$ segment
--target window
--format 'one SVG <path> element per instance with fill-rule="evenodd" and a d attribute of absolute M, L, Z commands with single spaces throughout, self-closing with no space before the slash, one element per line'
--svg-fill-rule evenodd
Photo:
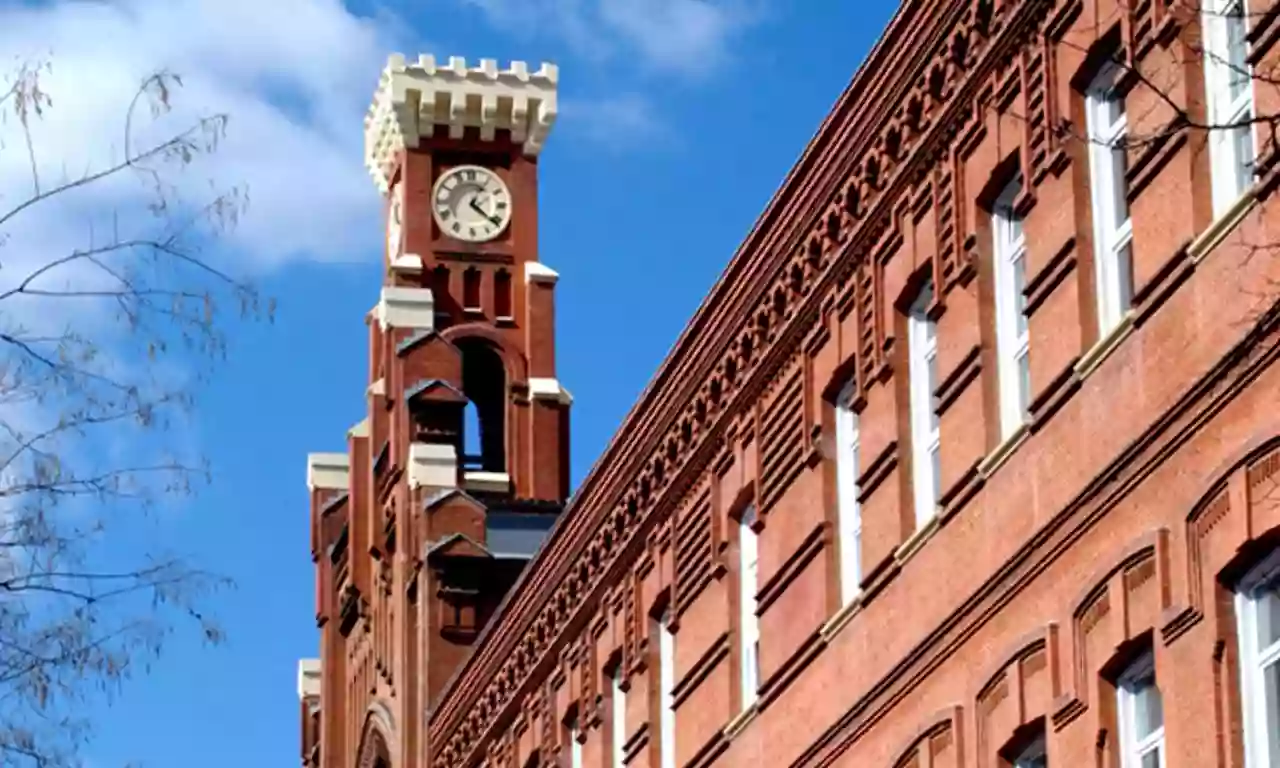
<path fill-rule="evenodd" d="M 621 661 L 611 676 L 611 706 L 612 710 L 611 719 L 611 768 L 624 768 L 625 764 L 626 744 L 626 693 L 622 684 L 624 673 Z"/>
<path fill-rule="evenodd" d="M 933 287 L 931 283 L 925 285 L 909 312 L 908 325 L 910 412 L 912 439 L 914 496 L 917 530 L 934 517 L 940 492 L 940 445 L 939 422 L 934 394 L 937 384 L 937 352 L 936 323 L 926 315 L 933 298 Z"/>
<path fill-rule="evenodd" d="M 1001 431 L 1005 438 L 1010 437 L 1027 419 L 1030 394 L 1029 335 L 1025 306 L 1026 246 L 1022 218 L 1014 209 L 1014 203 L 1023 185 L 1019 177 L 1008 185 L 997 200 L 993 210 L 995 303 Z"/>
<path fill-rule="evenodd" d="M 580 733 L 576 717 L 569 729 L 570 768 L 583 768 L 583 764 L 582 745 L 579 738 Z"/>
<path fill-rule="evenodd" d="M 1246 768 L 1280 768 L 1280 551 L 1279 549 L 1245 576 L 1238 587 L 1236 603 L 1241 662 L 1242 712 L 1243 716 Z"/>
<path fill-rule="evenodd" d="M 1013 768 L 1047 768 L 1048 764 L 1045 741 L 1042 735 L 1019 752 L 1012 764 Z"/>
<path fill-rule="evenodd" d="M 671 612 L 668 608 L 659 623 L 659 695 L 660 716 L 659 720 L 660 736 L 660 768 L 675 768 L 675 734 L 674 691 L 675 682 L 674 657 L 674 636 L 670 628 Z"/>
<path fill-rule="evenodd" d="M 1086 96 L 1095 251 L 1099 332 L 1103 337 L 1118 326 L 1129 308 L 1132 295 L 1132 229 L 1127 202 L 1127 162 L 1125 144 L 1127 121 L 1123 94 L 1115 88 L 1120 67 L 1109 62 L 1104 66 L 1088 89 Z"/>
<path fill-rule="evenodd" d="M 463 302 L 464 310 L 471 312 L 481 312 L 481 273 L 476 268 L 469 268 L 464 272 L 463 295 Z"/>
<path fill-rule="evenodd" d="M 1153 654 L 1149 652 L 1129 666 L 1117 682 L 1119 729 L 1122 768 L 1164 768 L 1164 725 L 1161 693 L 1156 683 Z"/>
<path fill-rule="evenodd" d="M 758 588 L 758 546 L 757 535 L 753 528 L 756 518 L 754 507 L 749 507 L 743 512 L 739 525 L 739 601 L 741 609 L 740 624 L 740 643 L 742 705 L 744 710 L 756 701 L 759 684 L 759 630 L 757 613 L 758 603 L 756 595 Z"/>
<path fill-rule="evenodd" d="M 502 320 L 513 320 L 511 274 L 504 269 L 499 269 L 494 276 L 494 312 L 497 319 Z"/>
<path fill-rule="evenodd" d="M 1253 116 L 1252 73 L 1248 62 L 1247 23 L 1245 0 L 1203 0 L 1203 32 L 1209 124 L 1213 129 L 1210 135 L 1210 156 L 1212 172 L 1212 193 L 1215 216 L 1222 215 L 1251 184 L 1255 154 L 1252 120 Z"/>
<path fill-rule="evenodd" d="M 859 594 L 861 579 L 860 550 L 861 518 L 858 481 L 860 470 L 858 416 L 850 406 L 855 393 L 855 385 L 851 381 L 837 399 L 835 411 L 835 426 L 837 481 L 838 551 L 840 562 L 840 584 L 842 599 L 846 605 Z"/>

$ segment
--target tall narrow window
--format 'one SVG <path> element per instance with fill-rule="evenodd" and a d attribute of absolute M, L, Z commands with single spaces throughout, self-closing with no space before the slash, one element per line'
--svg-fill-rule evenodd
<path fill-rule="evenodd" d="M 1222 215 L 1252 183 L 1255 156 L 1254 134 L 1251 121 L 1254 115 L 1252 72 L 1248 61 L 1247 20 L 1245 0 L 1204 0 L 1202 21 L 1210 138 L 1210 150 L 1213 206 L 1216 215 Z"/>
<path fill-rule="evenodd" d="M 1153 654 L 1149 652 L 1130 665 L 1117 682 L 1120 751 L 1122 768 L 1164 768 L 1164 725 L 1161 693 L 1156 682 Z"/>
<path fill-rule="evenodd" d="M 669 607 L 659 622 L 659 692 L 660 768 L 676 768 L 674 694 L 675 680 L 674 657 L 674 636 L 670 628 L 671 610 Z"/>
<path fill-rule="evenodd" d="M 494 312 L 497 319 L 504 320 L 513 319 L 512 298 L 512 286 L 510 273 L 504 269 L 500 269 L 494 275 Z"/>
<path fill-rule="evenodd" d="M 1025 307 L 1026 246 L 1022 218 L 1015 210 L 1014 205 L 1023 184 L 1019 178 L 1008 184 L 993 208 L 995 299 L 1001 432 L 1007 438 L 1026 422 L 1030 391 L 1029 336 Z"/>
<path fill-rule="evenodd" d="M 570 768 L 583 768 L 583 762 L 582 745 L 580 741 L 580 732 L 576 716 L 569 729 L 569 734 Z"/>
<path fill-rule="evenodd" d="M 1127 202 L 1127 164 L 1125 142 L 1128 127 L 1123 94 L 1115 87 L 1121 68 L 1108 62 L 1095 78 L 1086 94 L 1092 201 L 1094 225 L 1098 317 L 1100 335 L 1104 336 L 1117 327 L 1129 309 L 1132 295 L 1132 229 Z"/>
<path fill-rule="evenodd" d="M 1045 740 L 1042 735 L 1021 750 L 1013 762 L 1013 768 L 1047 768 L 1048 764 Z"/>
<path fill-rule="evenodd" d="M 940 429 L 934 393 L 937 386 L 937 350 L 936 323 L 926 314 L 933 299 L 933 286 L 931 282 L 924 286 L 909 313 L 908 322 L 909 374 L 913 470 L 913 489 L 917 530 L 934 517 L 940 492 Z"/>
<path fill-rule="evenodd" d="M 480 271 L 473 267 L 466 270 L 463 275 L 463 306 L 466 311 L 481 311 L 481 287 L 482 277 Z"/>
<path fill-rule="evenodd" d="M 755 703 L 759 684 L 759 630 L 757 613 L 758 567 L 758 548 L 757 535 L 753 528 L 756 518 L 754 507 L 748 507 L 742 514 L 739 526 L 739 560 L 740 648 L 742 705 L 744 710 Z"/>
<path fill-rule="evenodd" d="M 1280 551 L 1279 549 L 1245 576 L 1238 588 L 1236 602 L 1241 665 L 1242 706 L 1246 768 L 1280 768 Z"/>
<path fill-rule="evenodd" d="M 850 382 L 841 393 L 836 403 L 835 424 L 837 479 L 838 551 L 840 566 L 840 584 L 842 600 L 847 605 L 859 594 L 862 576 L 860 558 L 861 516 L 858 481 L 860 467 L 858 417 L 851 406 L 856 391 L 854 383 Z"/>
<path fill-rule="evenodd" d="M 611 768 L 624 768 L 625 764 L 627 730 L 626 725 L 626 693 L 623 685 L 624 671 L 620 661 L 611 676 Z"/>

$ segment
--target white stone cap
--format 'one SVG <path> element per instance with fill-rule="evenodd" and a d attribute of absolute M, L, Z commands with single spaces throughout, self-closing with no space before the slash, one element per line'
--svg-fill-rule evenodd
<path fill-rule="evenodd" d="M 525 267 L 526 282 L 538 282 L 555 284 L 558 281 L 559 275 L 555 270 L 546 265 L 539 262 L 526 262 Z"/>
<path fill-rule="evenodd" d="M 307 482 L 309 490 L 347 490 L 350 464 L 348 455 L 344 453 L 310 453 L 307 458 Z"/>
<path fill-rule="evenodd" d="M 529 378 L 528 383 L 530 397 L 534 399 L 540 399 L 553 400 L 565 405 L 572 405 L 572 395 L 559 382 L 557 378 Z"/>
<path fill-rule="evenodd" d="M 504 493 L 510 490 L 510 478 L 507 473 L 475 470 L 467 470 L 464 474 L 464 488 L 469 491 Z"/>
<path fill-rule="evenodd" d="M 370 426 L 368 416 L 349 429 L 347 433 L 348 437 L 365 438 L 369 436 L 370 432 Z"/>
<path fill-rule="evenodd" d="M 373 313 L 383 329 L 392 328 L 408 328 L 422 330 L 432 330 L 434 326 L 434 299 L 430 289 L 398 286 L 384 286 L 381 290 L 379 302 Z"/>
<path fill-rule="evenodd" d="M 419 487 L 452 488 L 457 487 L 457 459 L 455 446 L 447 444 L 413 442 L 409 447 L 408 484 L 411 489 Z"/>
<path fill-rule="evenodd" d="M 319 659 L 310 658 L 308 659 L 300 659 L 298 663 L 298 694 L 300 700 L 321 696 L 321 664 Z"/>
<path fill-rule="evenodd" d="M 476 67 L 469 66 L 463 57 L 450 57 L 447 65 L 438 65 L 433 55 L 423 53 L 415 63 L 407 64 L 403 54 L 392 54 L 382 73 L 365 121 L 365 162 L 379 191 L 386 194 L 397 154 L 401 149 L 417 147 L 421 137 L 431 137 L 438 127 L 446 129 L 450 138 L 462 138 L 466 128 L 478 128 L 482 140 L 492 141 L 498 129 L 509 129 L 513 142 L 522 145 L 525 155 L 536 156 L 543 146 L 557 115 L 558 66 L 544 62 L 536 72 L 530 72 L 527 62 L 513 61 L 506 69 L 499 69 L 495 59 L 481 59 Z"/>
<path fill-rule="evenodd" d="M 402 254 L 392 261 L 390 266 L 392 271 L 410 273 L 420 273 L 424 268 L 424 262 L 420 255 L 414 254 Z"/>
<path fill-rule="evenodd" d="M 376 396 L 385 397 L 386 395 L 385 378 L 379 378 L 373 382 L 367 387 L 366 394 L 368 396 Z"/>

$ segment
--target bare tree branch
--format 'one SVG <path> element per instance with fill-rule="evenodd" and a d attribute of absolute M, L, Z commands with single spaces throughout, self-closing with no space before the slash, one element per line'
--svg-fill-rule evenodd
<path fill-rule="evenodd" d="M 41 120 L 54 104 L 41 79 L 51 70 L 48 62 L 23 63 L 0 88 L 0 115 L 12 114 L 24 163 L 30 166 L 30 194 L 0 206 L 0 399 L 0 764 L 72 768 L 92 734 L 86 703 L 94 696 L 111 693 L 130 676 L 144 672 L 178 622 L 192 622 L 206 641 L 219 642 L 223 634 L 199 604 L 229 582 L 171 553 L 151 553 L 129 532 L 165 499 L 190 493 L 209 475 L 205 461 L 185 458 L 180 431 L 173 430 L 194 404 L 196 390 L 226 354 L 230 321 L 270 319 L 274 305 L 207 255 L 247 209 L 248 197 L 243 189 L 213 190 L 206 200 L 186 201 L 181 193 L 183 173 L 216 154 L 226 130 L 227 115 L 200 117 L 158 139 L 144 137 L 138 128 L 162 129 L 181 79 L 164 71 L 145 78 L 124 111 L 123 157 L 49 184 L 39 162 Z M 90 226 L 85 245 L 65 252 L 44 252 L 46 237 L 27 247 L 21 235 L 48 226 L 45 214 L 56 201 L 86 195 L 99 202 L 94 214 L 106 227 Z M 163 365 L 181 367 L 182 375 L 165 375 Z"/>

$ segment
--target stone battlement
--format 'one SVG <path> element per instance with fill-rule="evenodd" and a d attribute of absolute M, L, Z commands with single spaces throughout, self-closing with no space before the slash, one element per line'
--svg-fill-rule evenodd
<path fill-rule="evenodd" d="M 464 57 L 450 57 L 447 64 L 437 64 L 435 57 L 424 53 L 415 63 L 407 64 L 403 55 L 393 53 L 383 71 L 365 122 L 365 161 L 379 191 L 386 193 L 396 155 L 403 148 L 417 147 L 420 138 L 433 136 L 438 128 L 446 129 L 451 138 L 461 138 L 467 128 L 478 128 L 482 140 L 492 141 L 498 129 L 509 130 L 512 138 L 530 157 L 540 152 L 554 122 L 557 110 L 558 66 L 543 62 L 538 70 L 531 73 L 526 62 L 516 60 L 502 70 L 495 59 L 481 59 L 477 66 L 469 66 Z"/>

